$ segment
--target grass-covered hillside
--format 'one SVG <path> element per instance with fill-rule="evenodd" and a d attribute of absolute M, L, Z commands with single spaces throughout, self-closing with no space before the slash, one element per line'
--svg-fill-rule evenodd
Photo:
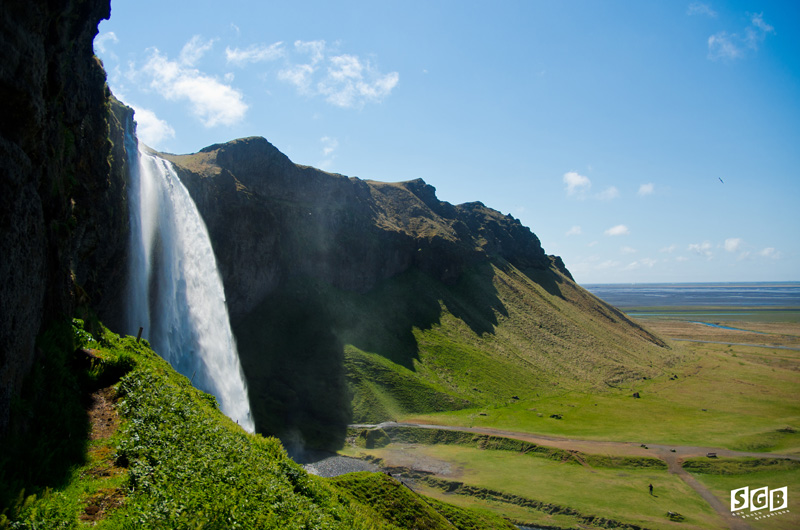
<path fill-rule="evenodd" d="M 678 354 L 657 338 L 575 284 L 555 268 L 523 271 L 507 263 L 473 267 L 451 286 L 414 269 L 382 282 L 366 294 L 339 289 L 321 282 L 296 282 L 277 292 L 246 319 L 234 324 L 256 418 L 264 430 L 282 435 L 287 427 L 296 429 L 309 443 L 341 443 L 345 423 L 377 422 L 415 414 L 503 405 L 516 400 L 529 401 L 574 391 L 605 392 L 623 384 L 658 376 L 676 361 Z"/>
<path fill-rule="evenodd" d="M 311 476 L 289 458 L 278 439 L 248 434 L 218 411 L 214 397 L 192 388 L 188 379 L 178 374 L 142 341 L 120 337 L 95 324 L 96 336 L 84 330 L 82 321 L 53 327 L 39 342 L 41 361 L 27 382 L 22 398 L 16 404 L 12 426 L 27 425 L 27 429 L 13 429 L 0 448 L 0 528 L 22 529 L 96 527 L 118 529 L 158 528 L 327 529 L 427 529 L 514 528 L 495 516 L 460 509 L 413 494 L 393 478 L 380 474 L 365 474 L 331 480 Z"/>

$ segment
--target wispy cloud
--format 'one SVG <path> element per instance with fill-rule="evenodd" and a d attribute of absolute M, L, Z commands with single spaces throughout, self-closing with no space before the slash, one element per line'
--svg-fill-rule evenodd
<path fill-rule="evenodd" d="M 756 51 L 769 33 L 775 33 L 774 27 L 764 21 L 763 17 L 763 13 L 751 14 L 751 25 L 745 28 L 745 42 L 748 47 Z"/>
<path fill-rule="evenodd" d="M 619 224 L 608 229 L 604 232 L 605 235 L 610 236 L 617 236 L 626 235 L 630 233 L 630 232 L 627 226 L 623 224 Z"/>
<path fill-rule="evenodd" d="M 566 186 L 567 195 L 571 196 L 583 194 L 591 188 L 591 182 L 589 178 L 573 171 L 563 174 L 563 181 Z"/>
<path fill-rule="evenodd" d="M 687 15 L 702 15 L 707 16 L 713 18 L 717 18 L 717 12 L 708 4 L 700 2 L 694 2 L 688 5 L 687 11 Z"/>
<path fill-rule="evenodd" d="M 94 47 L 96 51 L 103 54 L 107 54 L 111 57 L 116 60 L 117 59 L 116 55 L 111 52 L 108 46 L 109 43 L 117 43 L 119 42 L 118 38 L 114 32 L 106 32 L 98 35 L 94 40 Z"/>
<path fill-rule="evenodd" d="M 623 246 L 622 248 L 621 246 L 620 252 L 623 254 L 634 254 L 638 251 L 637 250 L 631 247 L 627 246 Z"/>
<path fill-rule="evenodd" d="M 582 229 L 580 226 L 576 225 L 574 226 L 573 226 L 567 231 L 565 235 L 568 236 L 582 235 Z"/>
<path fill-rule="evenodd" d="M 335 153 L 339 146 L 338 139 L 327 136 L 325 136 L 319 139 L 322 145 L 322 152 L 324 159 L 317 163 L 318 167 L 324 170 L 330 170 L 337 155 Z"/>
<path fill-rule="evenodd" d="M 728 252 L 735 252 L 739 250 L 742 244 L 742 238 L 729 238 L 725 240 L 723 245 L 725 250 Z"/>
<path fill-rule="evenodd" d="M 328 137 L 329 136 L 325 136 L 320 139 L 323 145 L 323 155 L 327 157 L 331 155 L 337 149 L 339 144 L 337 139 Z"/>
<path fill-rule="evenodd" d="M 637 193 L 640 196 L 644 196 L 651 195 L 655 192 L 655 187 L 653 183 L 647 183 L 645 184 L 641 184 Z"/>
<path fill-rule="evenodd" d="M 295 86 L 300 93 L 307 96 L 322 96 L 329 103 L 342 108 L 358 108 L 369 102 L 379 102 L 386 98 L 399 83 L 399 72 L 382 73 L 368 60 L 352 54 L 341 54 L 328 46 L 324 40 L 318 41 L 295 41 L 294 46 L 295 54 L 305 57 L 305 62 L 296 64 L 292 62 L 278 73 L 278 78 Z"/>
<path fill-rule="evenodd" d="M 239 66 L 243 66 L 249 63 L 255 63 L 271 61 L 278 59 L 285 56 L 285 51 L 283 42 L 277 42 L 269 45 L 261 44 L 255 44 L 243 49 L 226 47 L 225 52 L 227 62 Z"/>
<path fill-rule="evenodd" d="M 642 259 L 634 261 L 628 264 L 625 268 L 625 270 L 635 270 L 643 267 L 652 268 L 657 262 L 657 260 L 650 258 L 642 258 Z"/>
<path fill-rule="evenodd" d="M 782 256 L 781 252 L 777 251 L 774 247 L 767 247 L 758 253 L 763 257 L 771 259 L 780 259 Z"/>
<path fill-rule="evenodd" d="M 615 186 L 610 186 L 598 194 L 597 193 L 597 198 L 601 200 L 612 200 L 619 197 L 619 191 Z"/>
<path fill-rule="evenodd" d="M 159 118 L 153 111 L 133 105 L 131 105 L 135 113 L 135 120 L 137 124 L 137 137 L 148 146 L 159 149 L 162 148 L 162 142 L 175 136 L 175 131 L 166 121 Z"/>
<path fill-rule="evenodd" d="M 207 127 L 213 127 L 219 125 L 232 125 L 242 120 L 248 108 L 244 102 L 241 92 L 193 67 L 194 63 L 212 46 L 212 41 L 204 42 L 196 36 L 184 46 L 178 60 L 171 60 L 157 49 L 152 49 L 150 57 L 140 70 L 133 70 L 133 77 L 143 76 L 149 80 L 149 86 L 167 100 L 189 102 L 192 113 Z"/>
<path fill-rule="evenodd" d="M 750 24 L 743 31 L 743 35 L 739 33 L 729 33 L 725 31 L 721 31 L 708 38 L 708 58 L 712 60 L 733 60 L 743 58 L 747 50 L 757 51 L 768 34 L 775 33 L 775 29 L 763 19 L 763 13 L 750 14 Z"/>
<path fill-rule="evenodd" d="M 738 43 L 739 39 L 738 35 L 729 35 L 727 32 L 723 31 L 708 37 L 708 58 L 714 60 L 722 59 L 729 60 L 738 59 L 744 55 L 743 51 Z"/>
<path fill-rule="evenodd" d="M 673 253 L 676 249 L 677 251 L 677 245 L 673 244 L 666 247 L 661 248 L 658 252 L 665 253 Z"/>
<path fill-rule="evenodd" d="M 711 242 L 706 241 L 702 243 L 691 244 L 688 246 L 688 250 L 694 253 L 704 257 L 710 260 L 713 256 Z"/>
<path fill-rule="evenodd" d="M 184 45 L 179 55 L 179 59 L 180 63 L 186 66 L 195 66 L 200 58 L 213 47 L 214 40 L 210 39 L 204 42 L 200 35 L 195 35 Z"/>

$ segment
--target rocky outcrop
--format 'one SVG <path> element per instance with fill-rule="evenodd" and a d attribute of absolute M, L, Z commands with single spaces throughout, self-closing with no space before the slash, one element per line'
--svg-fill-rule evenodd
<path fill-rule="evenodd" d="M 34 360 L 34 340 L 43 325 L 55 318 L 73 315 L 77 306 L 115 297 L 110 287 L 122 273 L 117 265 L 125 249 L 117 244 L 126 229 L 127 212 L 124 207 L 124 169 L 118 164 L 112 169 L 113 156 L 119 156 L 109 140 L 108 97 L 103 67 L 93 54 L 92 43 L 100 20 L 110 16 L 109 0 L 73 0 L 61 2 L 31 2 L 27 0 L 4 0 L 0 16 L 0 237 L 3 258 L 0 262 L 0 301 L 0 435 L 8 425 L 10 399 L 17 393 Z"/>
<path fill-rule="evenodd" d="M 193 155 L 161 155 L 173 162 L 207 223 L 225 284 L 229 307 L 234 320 L 248 313 L 279 284 L 300 276 L 314 278 L 344 290 L 366 292 L 379 282 L 415 267 L 444 282 L 453 283 L 467 267 L 484 260 L 506 261 L 522 269 L 533 268 L 545 269 L 551 265 L 535 235 L 517 220 L 476 202 L 455 206 L 437 199 L 434 188 L 420 179 L 398 183 L 386 183 L 350 178 L 295 164 L 264 138 L 253 137 L 211 146 Z"/>

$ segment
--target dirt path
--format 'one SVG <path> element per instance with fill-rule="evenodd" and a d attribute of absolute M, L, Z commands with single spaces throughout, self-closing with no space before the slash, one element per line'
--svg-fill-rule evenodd
<path fill-rule="evenodd" d="M 747 530 L 752 528 L 740 518 L 732 516 L 729 507 L 715 496 L 702 484 L 682 468 L 682 462 L 687 458 L 705 456 L 709 453 L 716 453 L 717 456 L 730 457 L 786 458 L 800 461 L 800 456 L 771 453 L 761 453 L 732 451 L 727 449 L 710 447 L 649 444 L 643 447 L 641 443 L 586 440 L 573 439 L 481 427 L 458 427 L 412 423 L 385 422 L 380 424 L 351 425 L 351 427 L 364 429 L 402 427 L 470 432 L 515 439 L 550 447 L 593 454 L 611 454 L 623 456 L 654 456 L 663 460 L 667 463 L 669 473 L 676 475 L 695 491 L 715 510 L 731 530 Z"/>

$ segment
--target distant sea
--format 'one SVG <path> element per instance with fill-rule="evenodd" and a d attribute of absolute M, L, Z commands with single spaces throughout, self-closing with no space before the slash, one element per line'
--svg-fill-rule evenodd
<path fill-rule="evenodd" d="M 800 282 L 754 282 L 752 283 L 690 283 L 588 284 L 583 287 L 610 304 L 621 308 L 630 307 L 708 306 L 753 307 L 771 306 L 778 307 L 800 307 Z"/>

